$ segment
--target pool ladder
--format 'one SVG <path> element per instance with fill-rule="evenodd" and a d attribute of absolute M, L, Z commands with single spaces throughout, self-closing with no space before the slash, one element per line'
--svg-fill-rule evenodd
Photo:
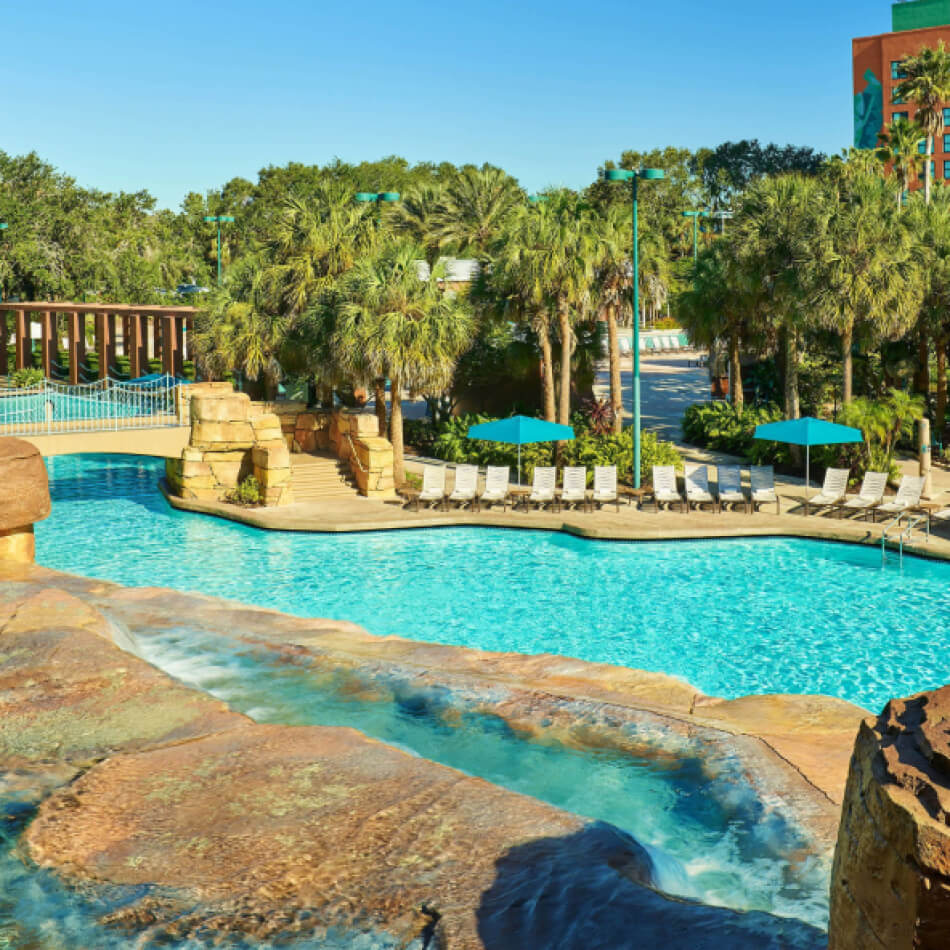
<path fill-rule="evenodd" d="M 910 520 L 899 533 L 896 539 L 899 543 L 899 556 L 902 564 L 904 541 L 909 539 L 914 529 L 923 522 L 926 529 L 926 540 L 929 544 L 930 530 L 930 519 L 928 514 L 919 514 L 913 517 L 907 512 L 902 512 L 884 526 L 881 537 L 882 564 L 886 558 L 886 542 L 893 539 L 889 538 L 888 533 L 891 528 L 900 528 L 902 520 L 906 517 Z"/>

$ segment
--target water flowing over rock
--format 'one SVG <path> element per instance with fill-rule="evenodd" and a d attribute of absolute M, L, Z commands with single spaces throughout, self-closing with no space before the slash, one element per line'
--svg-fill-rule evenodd
<path fill-rule="evenodd" d="M 945 950 L 950 946 L 950 685 L 937 690 L 889 702 L 879 717 L 863 721 L 855 744 L 842 814 L 832 878 L 829 950 L 853 950 L 857 948 L 887 948 L 893 950 Z"/>

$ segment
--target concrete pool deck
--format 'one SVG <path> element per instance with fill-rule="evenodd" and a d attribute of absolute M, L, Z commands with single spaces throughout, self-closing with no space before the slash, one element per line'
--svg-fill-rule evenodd
<path fill-rule="evenodd" d="M 278 508 L 244 508 L 220 502 L 186 500 L 172 496 L 163 482 L 160 488 L 170 504 L 177 509 L 220 517 L 265 530 L 335 533 L 454 526 L 480 526 L 558 531 L 591 539 L 635 541 L 770 536 L 789 536 L 879 545 L 886 521 L 872 522 L 826 514 L 805 516 L 802 511 L 803 487 L 794 485 L 776 484 L 782 511 L 777 515 L 771 505 L 757 513 L 693 511 L 687 514 L 674 511 L 655 511 L 622 504 L 618 512 L 612 505 L 598 511 L 506 511 L 496 508 L 474 512 L 466 510 L 408 510 L 401 500 L 384 502 L 359 496 L 296 504 Z M 950 526 L 940 526 L 927 542 L 924 531 L 917 528 L 903 546 L 908 553 L 950 560 Z"/>

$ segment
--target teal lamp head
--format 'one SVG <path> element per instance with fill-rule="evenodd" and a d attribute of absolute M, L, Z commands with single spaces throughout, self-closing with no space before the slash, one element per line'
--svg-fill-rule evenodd
<path fill-rule="evenodd" d="M 662 169 L 648 168 L 640 170 L 638 174 L 640 178 L 649 180 L 664 179 L 666 175 Z"/>

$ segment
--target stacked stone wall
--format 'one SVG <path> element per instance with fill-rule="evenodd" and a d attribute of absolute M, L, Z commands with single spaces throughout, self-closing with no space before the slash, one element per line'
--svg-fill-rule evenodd
<path fill-rule="evenodd" d="M 35 549 L 33 524 L 50 515 L 51 506 L 47 474 L 41 454 L 31 443 L 15 438 L 0 438 L 0 560 L 13 560 L 30 564 L 34 559 Z"/>

